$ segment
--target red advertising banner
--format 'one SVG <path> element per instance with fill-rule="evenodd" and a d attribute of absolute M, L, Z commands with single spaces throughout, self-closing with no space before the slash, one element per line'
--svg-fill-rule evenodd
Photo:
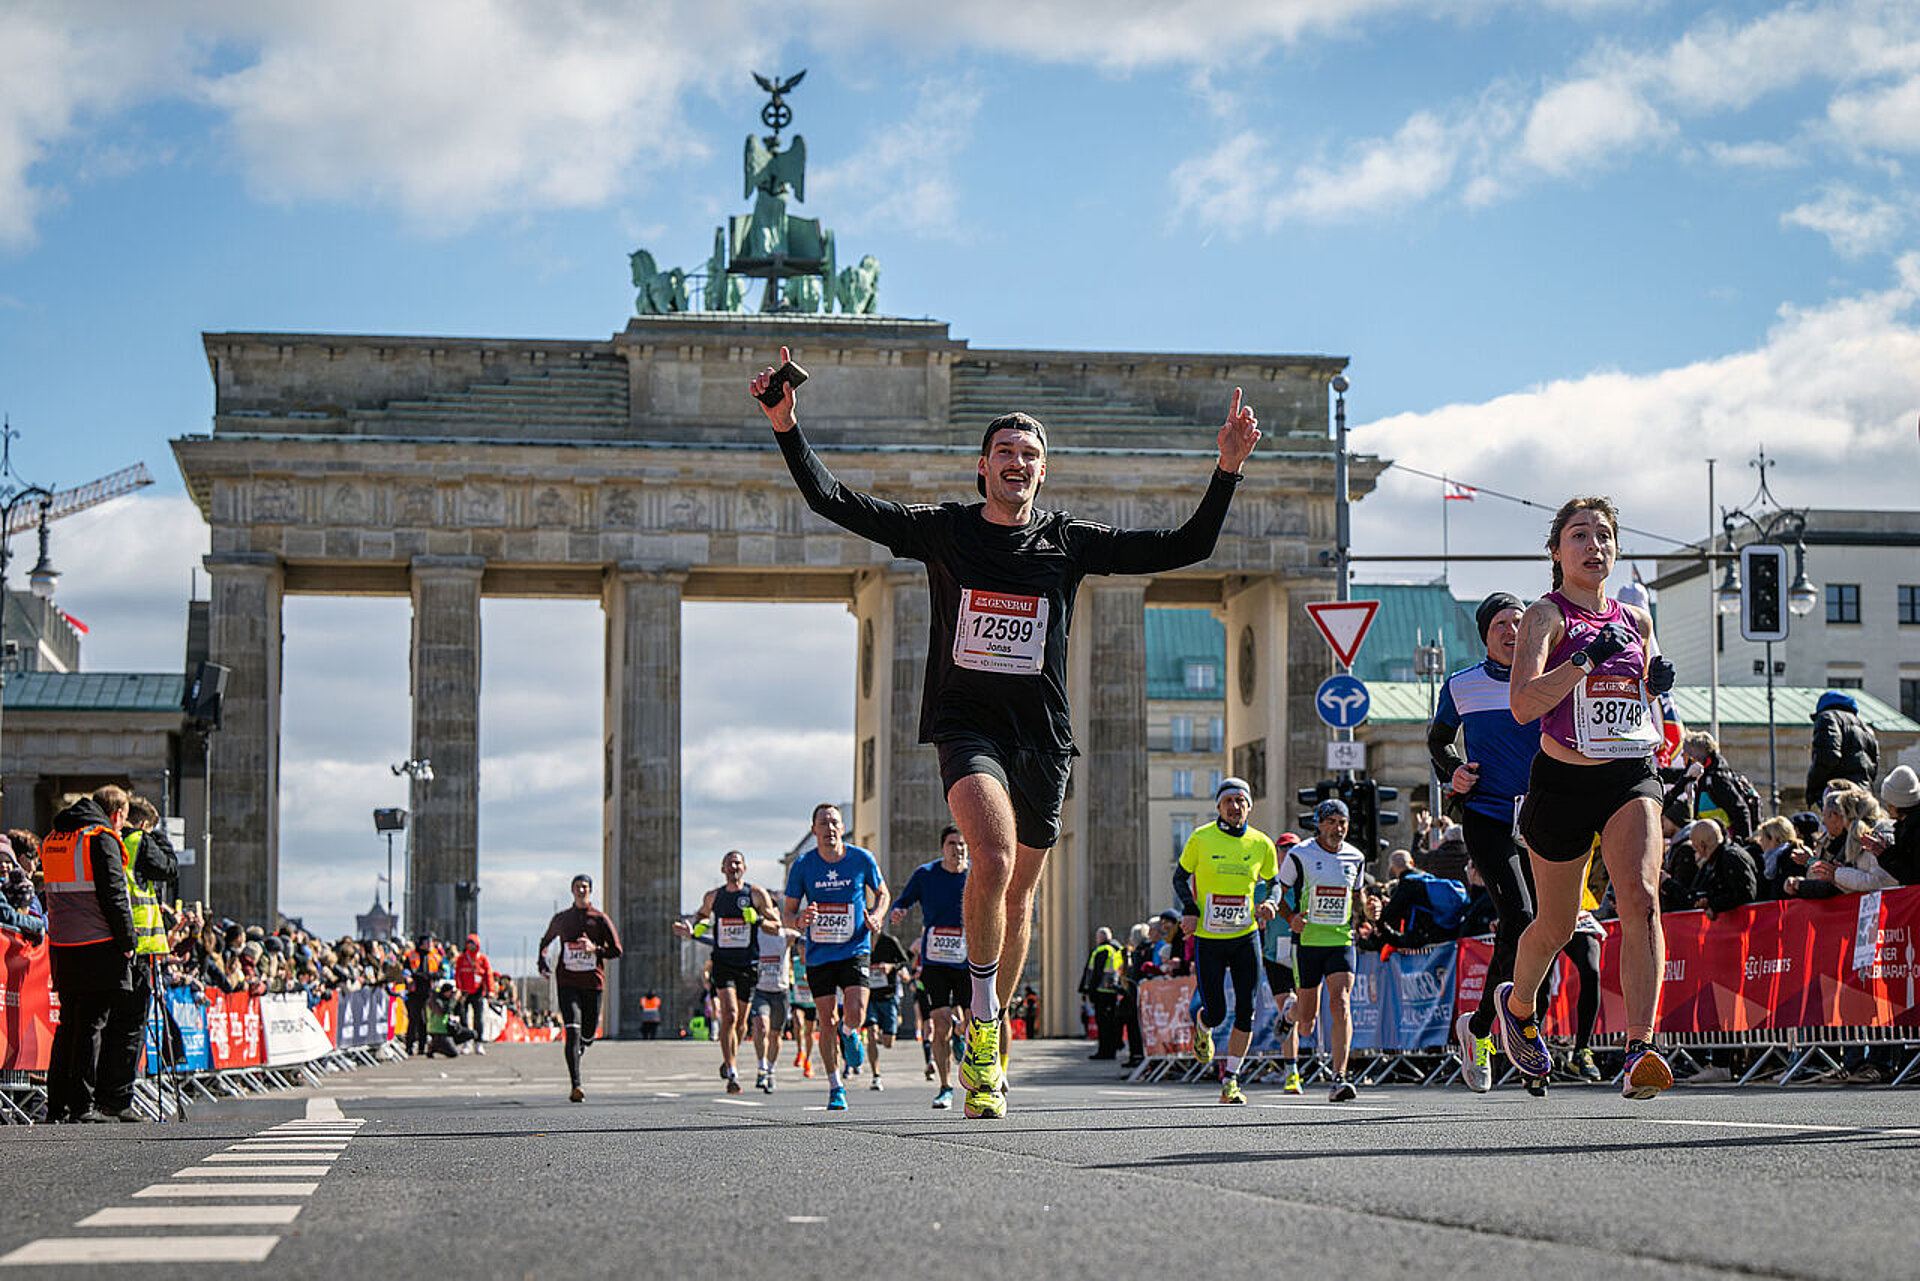
<path fill-rule="evenodd" d="M 263 1065 L 265 1061 L 263 1031 L 258 999 L 247 993 L 216 994 L 209 991 L 207 1012 L 208 1040 L 213 1066 L 218 1069 Z"/>
<path fill-rule="evenodd" d="M 559 1041 L 562 1037 L 562 1029 L 551 1027 L 532 1028 L 528 1026 L 516 1011 L 508 1010 L 505 1015 L 504 1027 L 497 1041 L 515 1043 Z"/>
<path fill-rule="evenodd" d="M 1177 978 L 1155 978 L 1141 981 L 1136 989 L 1145 1054 L 1157 1056 L 1189 1054 L 1192 1050 L 1192 1020 L 1189 1011 L 1195 989 L 1195 980 L 1191 975 Z"/>
<path fill-rule="evenodd" d="M 328 1042 L 336 1046 L 339 1044 L 339 999 L 338 992 L 330 993 L 311 1010 L 325 1032 Z"/>
<path fill-rule="evenodd" d="M 1456 979 L 1456 1013 L 1477 1010 L 1484 989 L 1492 948 L 1491 940 L 1483 938 L 1460 938 L 1458 942 L 1455 971 Z M 1563 955 L 1556 958 L 1549 988 L 1550 995 L 1541 1030 L 1548 1036 L 1572 1036 L 1575 1028 L 1579 978 L 1570 961 Z M 1603 1000 L 1606 985 L 1603 978 Z"/>
<path fill-rule="evenodd" d="M 31 944 L 10 930 L 0 930 L 0 1070 L 44 1070 L 49 1066 L 55 1017 L 47 944 Z"/>
<path fill-rule="evenodd" d="M 1657 1031 L 1681 1035 L 1813 1027 L 1920 1026 L 1920 1002 L 1916 1002 L 1916 940 L 1920 938 L 1920 887 L 1905 887 L 1874 894 L 1762 903 L 1721 914 L 1712 922 L 1700 911 L 1665 914 L 1666 963 Z M 1619 968 L 1620 938 L 1615 928 L 1603 948 L 1602 1032 L 1622 1031 L 1625 1025 Z"/>

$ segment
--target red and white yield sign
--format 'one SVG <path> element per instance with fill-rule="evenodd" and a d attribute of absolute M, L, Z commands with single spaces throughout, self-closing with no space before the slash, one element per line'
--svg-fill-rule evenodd
<path fill-rule="evenodd" d="M 1317 629 L 1333 650 L 1343 666 L 1351 667 L 1355 656 L 1381 604 L 1376 600 L 1351 600 L 1307 603 L 1305 607 Z"/>

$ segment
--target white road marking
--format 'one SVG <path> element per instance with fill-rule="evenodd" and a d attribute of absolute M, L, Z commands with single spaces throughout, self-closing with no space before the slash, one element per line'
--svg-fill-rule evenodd
<path fill-rule="evenodd" d="M 713 1102 L 736 1106 L 759 1107 L 763 1106 L 763 1101 L 736 1099 L 729 1097 L 716 1097 Z"/>
<path fill-rule="evenodd" d="M 276 1236 L 169 1236 L 120 1236 L 85 1238 L 44 1238 L 29 1243 L 0 1258 L 0 1265 L 45 1266 L 55 1264 L 149 1263 L 162 1258 L 170 1265 L 189 1262 L 210 1263 L 248 1263 L 265 1261 L 280 1239 Z"/>
<path fill-rule="evenodd" d="M 250 1165 L 235 1167 L 189 1167 L 176 1172 L 170 1177 L 179 1178 L 243 1178 L 292 1177 L 315 1178 L 326 1176 L 331 1167 L 326 1165 L 264 1165 Z"/>
<path fill-rule="evenodd" d="M 307 1120 L 343 1121 L 345 1119 L 335 1099 L 329 1096 L 317 1096 L 307 1100 L 305 1116 Z"/>
<path fill-rule="evenodd" d="M 679 1093 L 660 1091 L 654 1091 L 654 1097 L 660 1098 L 675 1099 L 683 1096 Z"/>
<path fill-rule="evenodd" d="M 264 1204 L 195 1208 L 194 1223 L 198 1226 L 249 1226 L 282 1225 L 292 1223 L 303 1207 L 297 1204 Z M 75 1227 L 180 1227 L 181 1212 L 177 1207 L 153 1205 L 149 1206 L 125 1206 L 104 1208 L 77 1222 Z"/>
<path fill-rule="evenodd" d="M 1896 1137 L 1920 1137 L 1920 1129 L 1870 1126 L 1865 1125 L 1857 1126 L 1676 1118 L 1631 1117 L 1626 1118 L 1642 1124 L 1776 1130 L 1795 1132 L 1869 1134 Z"/>
<path fill-rule="evenodd" d="M 823 1223 L 827 1221 L 824 1216 L 796 1215 L 790 1215 L 786 1217 L 786 1221 L 793 1224 L 808 1224 Z"/>
<path fill-rule="evenodd" d="M 263 1139 L 250 1139 L 230 1145 L 230 1150 L 329 1151 L 343 1151 L 348 1145 L 349 1140 Z"/>
<path fill-rule="evenodd" d="M 315 1162 L 332 1162 L 342 1154 L 329 1152 L 294 1152 L 288 1153 L 247 1151 L 243 1152 L 222 1152 L 209 1155 L 203 1161 L 211 1163 L 253 1163 L 276 1162 L 302 1163 Z"/>
<path fill-rule="evenodd" d="M 134 1198 L 204 1198 L 266 1196 L 309 1196 L 319 1187 L 318 1181 L 300 1182 L 267 1182 L 220 1184 L 155 1184 L 134 1192 Z"/>
<path fill-rule="evenodd" d="M 1319 1111 L 1337 1111 L 1376 1112 L 1393 1110 L 1382 1106 L 1343 1103 L 1337 1104 L 1315 1101 L 1303 1100 L 1299 1102 L 1285 1103 L 1270 1103 L 1250 1104 L 1251 1107 L 1266 1109 L 1309 1109 Z"/>

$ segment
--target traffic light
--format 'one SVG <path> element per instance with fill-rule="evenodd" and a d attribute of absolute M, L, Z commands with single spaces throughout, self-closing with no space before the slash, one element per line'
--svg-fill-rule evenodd
<path fill-rule="evenodd" d="M 1340 798 L 1348 805 L 1349 823 L 1348 841 L 1371 860 L 1377 852 L 1378 826 L 1376 795 L 1377 785 L 1370 780 L 1358 779 L 1343 782 Z"/>
<path fill-rule="evenodd" d="M 1334 780 L 1321 780 L 1312 787 L 1299 789 L 1297 793 L 1297 802 L 1307 808 L 1295 815 L 1300 832 L 1310 837 L 1315 829 L 1314 809 L 1321 801 L 1341 794 L 1341 784 Z"/>
<path fill-rule="evenodd" d="M 1741 553 L 1741 570 L 1744 586 L 1741 598 L 1741 636 L 1748 641 L 1766 642 L 1784 640 L 1787 635 L 1784 584 L 1786 580 L 1786 549 L 1780 545 L 1763 543 L 1746 546 Z"/>
<path fill-rule="evenodd" d="M 1381 808 L 1379 806 L 1398 800 L 1398 789 L 1390 786 L 1374 784 L 1376 791 L 1376 811 L 1378 826 L 1382 828 L 1393 826 L 1399 823 L 1401 816 L 1398 811 Z"/>

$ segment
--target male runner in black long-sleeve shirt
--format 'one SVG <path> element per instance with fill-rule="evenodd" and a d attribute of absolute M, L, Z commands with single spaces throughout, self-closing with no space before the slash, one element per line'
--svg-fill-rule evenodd
<path fill-rule="evenodd" d="M 920 740 L 937 746 L 948 804 L 973 857 L 963 910 L 972 992 L 972 1019 L 962 1071 L 968 1117 L 1005 1115 L 998 1017 L 1025 963 L 1033 895 L 1048 853 L 1058 838 L 1060 813 L 1073 754 L 1066 685 L 1068 632 L 1076 589 L 1085 574 L 1148 574 L 1204 561 L 1214 548 L 1243 465 L 1260 436 L 1256 418 L 1236 387 L 1227 421 L 1217 434 L 1218 465 L 1196 513 L 1178 530 L 1121 530 L 1033 507 L 1047 470 L 1045 428 L 1028 414 L 1006 414 L 987 424 L 975 481 L 985 503 L 904 506 L 849 489 L 836 481 L 799 432 L 794 389 L 788 384 L 777 404 L 763 407 L 798 486 L 813 512 L 927 567 L 930 595 L 929 655 L 922 701 Z M 756 397 L 767 388 L 775 371 L 769 366 L 749 386 Z"/>

